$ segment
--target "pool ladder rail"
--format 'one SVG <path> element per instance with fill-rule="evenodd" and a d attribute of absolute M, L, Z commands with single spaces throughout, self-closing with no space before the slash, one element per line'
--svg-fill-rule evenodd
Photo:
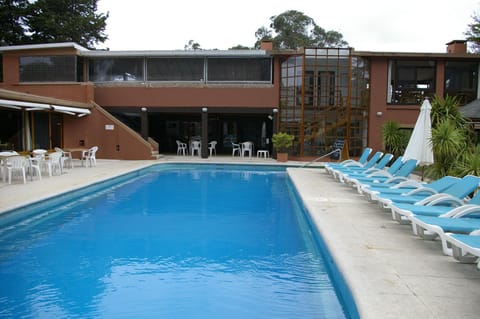
<path fill-rule="evenodd" d="M 331 155 L 335 153 L 336 152 L 341 152 L 342 150 L 341 148 L 337 148 L 332 151 L 317 158 L 299 167 L 302 168 L 303 168 L 314 163 L 319 160 L 326 157 Z"/>

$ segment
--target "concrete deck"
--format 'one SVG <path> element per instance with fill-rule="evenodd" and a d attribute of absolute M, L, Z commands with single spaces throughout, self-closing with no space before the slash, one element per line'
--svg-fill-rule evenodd
<path fill-rule="evenodd" d="M 461 264 L 450 257 L 442 255 L 439 241 L 425 241 L 413 235 L 409 225 L 400 225 L 390 219 L 391 217 L 377 206 L 368 202 L 353 190 L 329 177 L 323 169 L 289 168 L 289 173 L 313 219 L 327 244 L 337 264 L 350 287 L 362 318 L 478 318 L 480 314 L 480 273 L 473 264 Z M 125 161 L 99 160 L 96 168 L 88 168 L 76 167 L 68 170 L 61 176 L 48 177 L 23 184 L 17 180 L 11 185 L 0 183 L 0 212 L 8 210 L 98 181 L 157 163 L 165 162 L 194 161 L 191 157 L 187 158 L 172 156 L 156 161 Z M 196 159 L 197 162 L 242 163 L 276 164 L 273 159 L 234 159 L 220 156 L 212 159 Z"/>

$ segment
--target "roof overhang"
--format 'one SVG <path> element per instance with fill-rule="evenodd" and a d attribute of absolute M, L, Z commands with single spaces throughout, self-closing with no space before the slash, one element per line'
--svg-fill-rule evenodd
<path fill-rule="evenodd" d="M 13 91 L 0 89 L 0 108 L 4 108 L 29 111 L 51 111 L 80 117 L 91 114 L 92 105 L 89 104 L 52 98 Z"/>

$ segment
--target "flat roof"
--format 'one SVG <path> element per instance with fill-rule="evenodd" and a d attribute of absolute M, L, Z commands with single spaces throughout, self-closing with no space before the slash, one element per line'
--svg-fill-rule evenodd
<path fill-rule="evenodd" d="M 19 45 L 7 46 L 0 46 L 0 52 L 18 51 L 29 50 L 48 49 L 67 48 L 71 48 L 75 49 L 79 51 L 88 51 L 88 49 L 73 42 L 63 42 L 61 43 L 56 43 L 34 44 Z"/>

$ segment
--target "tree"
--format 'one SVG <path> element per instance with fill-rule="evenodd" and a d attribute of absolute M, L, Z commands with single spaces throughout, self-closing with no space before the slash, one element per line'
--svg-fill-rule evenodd
<path fill-rule="evenodd" d="M 26 8 L 29 4 L 28 0 L 0 0 L 0 46 L 14 45 L 18 44 L 22 44 L 24 40 L 24 35 L 26 28 L 24 22 L 24 17 Z"/>
<path fill-rule="evenodd" d="M 480 53 L 480 17 L 475 13 L 472 17 L 473 21 L 472 23 L 468 25 L 468 30 L 464 33 L 467 37 L 467 41 L 471 42 L 473 51 L 478 53 L 479 51 Z"/>
<path fill-rule="evenodd" d="M 263 27 L 259 28 L 255 34 L 257 41 L 254 47 L 258 48 L 262 40 L 272 40 L 275 49 L 296 49 L 300 47 L 306 47 L 310 46 L 319 47 L 345 47 L 349 44 L 343 38 L 342 34 L 336 31 L 326 31 L 317 25 L 311 17 L 307 16 L 303 13 L 295 10 L 289 10 L 277 16 L 273 16 L 269 19 L 271 20 L 270 29 Z M 275 36 L 271 35 L 275 32 Z"/>
<path fill-rule="evenodd" d="M 85 47 L 92 49 L 96 44 L 105 42 L 108 36 L 104 33 L 106 26 L 106 21 L 108 17 L 108 13 L 96 13 L 98 0 L 39 0 L 35 1 L 21 0 L 0 0 L 0 23 L 1 27 L 0 34 L 0 45 L 7 45 L 41 43 L 64 42 L 75 42 Z"/>
<path fill-rule="evenodd" d="M 402 131 L 399 123 L 395 121 L 386 121 L 382 126 L 382 138 L 384 146 L 386 152 L 391 153 L 396 157 L 397 157 L 404 153 L 409 140 L 409 135 L 403 129 Z"/>
<path fill-rule="evenodd" d="M 194 40 L 189 40 L 189 42 L 184 46 L 184 50 L 200 50 L 201 48 L 200 44 L 195 42 Z"/>
<path fill-rule="evenodd" d="M 106 21 L 108 17 L 108 13 L 96 13 L 97 7 L 97 0 L 38 0 L 32 3 L 26 21 L 28 27 L 31 34 L 30 38 L 32 43 L 69 42 L 75 42 L 90 49 L 94 48 L 95 44 L 102 43 L 109 37 L 104 33 L 106 26 Z"/>
<path fill-rule="evenodd" d="M 231 50 L 248 50 L 252 49 L 250 48 L 249 47 L 238 44 L 239 45 L 234 46 L 228 49 Z"/>

